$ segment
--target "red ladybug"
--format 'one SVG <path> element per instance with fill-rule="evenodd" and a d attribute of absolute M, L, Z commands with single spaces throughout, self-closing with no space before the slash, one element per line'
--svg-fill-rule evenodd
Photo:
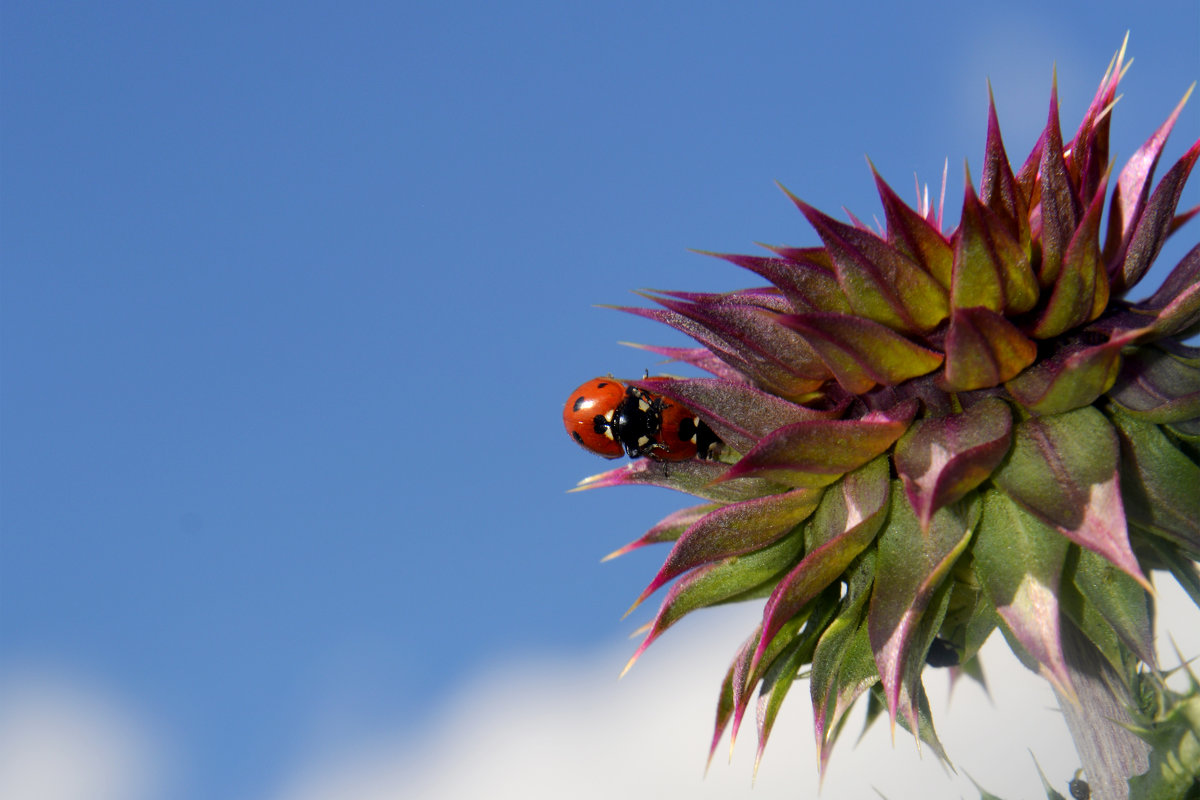
<path fill-rule="evenodd" d="M 605 458 L 613 459 L 625 455 L 635 458 L 646 456 L 659 461 L 682 461 L 694 458 L 715 458 L 720 452 L 720 441 L 711 428 L 685 406 L 643 389 L 630 387 L 612 378 L 595 378 L 585 383 L 573 392 L 564 407 L 563 416 L 565 429 L 580 445 Z"/>

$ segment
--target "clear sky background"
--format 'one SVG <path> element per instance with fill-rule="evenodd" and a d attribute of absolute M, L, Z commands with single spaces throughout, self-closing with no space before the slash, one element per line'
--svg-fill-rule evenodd
<path fill-rule="evenodd" d="M 619 621 L 665 552 L 641 552 L 602 566 L 598 560 L 683 503 L 654 489 L 564 494 L 579 478 L 607 467 L 566 439 L 558 415 L 569 389 L 595 374 L 639 375 L 656 360 L 616 341 L 684 344 L 675 333 L 592 304 L 639 302 L 630 289 L 723 290 L 756 283 L 746 272 L 686 250 L 754 251 L 753 241 L 810 246 L 818 241 L 773 181 L 829 212 L 879 213 L 864 154 L 906 198 L 916 175 L 936 188 L 948 158 L 947 219 L 957 220 L 964 158 L 979 176 L 990 76 L 1009 153 L 1021 162 L 1044 123 L 1054 64 L 1069 137 L 1126 29 L 1135 61 L 1116 112 L 1113 145 L 1119 159 L 1133 153 L 1200 74 L 1200 12 L 1194 0 L 1147 3 L 951 3 L 65 3 L 9 1 L 0 15 L 0 366 L 0 788 L 57 785 L 60 798 L 299 800 L 387 797 L 547 796 L 646 797 L 796 797 L 815 784 L 804 688 L 797 689 L 751 795 L 752 728 L 739 741 L 739 759 L 700 779 L 718 683 L 755 610 L 723 610 L 681 622 L 620 684 L 615 679 L 654 603 Z M 1010 662 L 996 661 L 997 707 L 963 686 L 938 720 L 971 775 L 1036 791 L 1029 746 L 1065 780 L 1076 764 L 1035 713 L 1053 703 Z M 913 762 L 913 746 L 879 735 L 835 753 L 824 797 L 864 797 L 870 786 L 912 797 L 887 764 Z M 971 784 L 947 777 L 926 758 L 914 780 L 923 797 L 959 797 Z M 1194 101 L 1166 149 L 1169 164 L 1200 132 Z M 1197 237 L 1195 222 L 1162 255 L 1157 281 Z M 1182 205 L 1200 202 L 1194 181 Z"/>

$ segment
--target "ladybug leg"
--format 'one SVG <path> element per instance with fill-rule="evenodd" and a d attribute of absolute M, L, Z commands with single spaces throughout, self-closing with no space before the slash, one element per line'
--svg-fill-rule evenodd
<path fill-rule="evenodd" d="M 645 448 L 645 454 L 655 460 L 664 462 L 667 461 L 658 454 L 662 453 L 670 454 L 670 447 L 665 443 L 657 441 L 652 441 Z"/>
<path fill-rule="evenodd" d="M 662 443 L 652 439 L 648 439 L 631 445 L 626 443 L 627 454 L 632 458 L 648 457 L 654 460 L 659 461 L 663 460 L 659 455 L 660 452 L 670 452 L 669 447 Z"/>

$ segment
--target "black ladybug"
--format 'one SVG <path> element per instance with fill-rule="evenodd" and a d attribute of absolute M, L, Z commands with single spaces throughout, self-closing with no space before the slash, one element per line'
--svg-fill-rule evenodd
<path fill-rule="evenodd" d="M 937 668 L 958 666 L 960 659 L 959 653 L 949 641 L 940 637 L 934 637 L 926 656 L 926 662 L 929 666 Z"/>

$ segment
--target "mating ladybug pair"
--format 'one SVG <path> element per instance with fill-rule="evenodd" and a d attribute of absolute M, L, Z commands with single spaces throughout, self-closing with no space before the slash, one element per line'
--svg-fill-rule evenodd
<path fill-rule="evenodd" d="M 634 458 L 646 456 L 658 461 L 683 461 L 695 458 L 712 459 L 720 454 L 721 442 L 712 429 L 688 408 L 676 402 L 640 388 L 628 386 L 612 378 L 595 378 L 583 384 L 570 395 L 563 412 L 564 427 L 575 441 L 587 449 L 610 460 L 625 455 Z"/>

